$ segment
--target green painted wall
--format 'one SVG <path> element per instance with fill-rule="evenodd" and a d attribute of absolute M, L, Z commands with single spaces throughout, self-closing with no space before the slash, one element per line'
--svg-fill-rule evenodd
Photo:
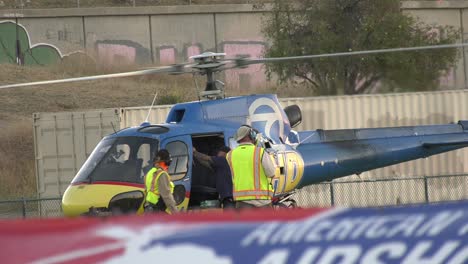
<path fill-rule="evenodd" d="M 56 63 L 61 60 L 61 56 L 59 50 L 51 45 L 43 44 L 35 45 L 30 43 L 29 36 L 26 30 L 23 26 L 19 25 L 12 21 L 2 21 L 0 24 L 0 63 L 18 63 L 26 65 L 47 65 Z"/>

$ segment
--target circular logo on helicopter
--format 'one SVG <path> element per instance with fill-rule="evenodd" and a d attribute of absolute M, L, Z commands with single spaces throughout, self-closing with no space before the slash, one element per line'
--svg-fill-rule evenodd
<path fill-rule="evenodd" d="M 269 98 L 262 97 L 257 99 L 250 105 L 249 109 L 250 123 L 260 122 L 265 123 L 263 130 L 266 136 L 270 138 L 274 138 L 276 136 L 281 138 L 284 134 L 284 128 L 283 117 L 281 113 L 281 110 L 276 102 Z M 274 133 L 273 126 L 278 122 L 278 129 L 277 133 Z"/>

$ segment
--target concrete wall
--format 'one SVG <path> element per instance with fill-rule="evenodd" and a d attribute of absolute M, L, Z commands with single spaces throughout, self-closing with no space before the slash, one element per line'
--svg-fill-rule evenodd
<path fill-rule="evenodd" d="M 0 10 L 0 28 L 10 22 L 20 24 L 29 37 L 30 48 L 35 48 L 34 54 L 39 54 L 37 60 L 28 60 L 28 63 L 53 63 L 57 60 L 47 60 L 40 57 L 41 52 L 45 58 L 55 51 L 66 59 L 68 54 L 80 52 L 102 64 L 168 64 L 186 61 L 191 55 L 206 51 L 225 52 L 230 57 L 240 54 L 246 54 L 256 58 L 261 56 L 267 43 L 261 33 L 261 17 L 272 7 L 268 5 L 261 7 L 245 4 L 239 5 L 218 5 L 204 6 L 200 5 L 161 7 L 101 8 L 82 8 L 35 10 Z M 443 1 L 402 1 L 403 11 L 418 17 L 425 22 L 452 25 L 458 28 L 466 35 L 465 30 L 468 26 L 468 1 L 445 0 Z M 265 85 L 266 79 L 262 65 L 253 65 L 246 69 L 237 69 L 225 73 L 226 83 L 236 90 L 241 92 L 248 86 L 261 87 Z M 466 88 L 466 69 L 465 52 L 456 67 L 448 72 L 441 80 L 442 87 L 450 89 Z M 15 49 L 11 48 L 9 52 L 14 57 Z M 0 56 L 5 56 L 0 51 Z"/>

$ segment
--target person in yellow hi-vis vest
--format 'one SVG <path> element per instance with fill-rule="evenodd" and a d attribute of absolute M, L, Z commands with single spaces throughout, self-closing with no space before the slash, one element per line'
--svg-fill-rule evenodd
<path fill-rule="evenodd" d="M 177 212 L 176 203 L 173 196 L 174 185 L 167 171 L 171 163 L 172 159 L 169 153 L 166 149 L 160 149 L 157 153 L 153 160 L 154 167 L 147 173 L 145 177 L 146 196 L 145 207 L 144 205 L 145 212 L 166 212 L 170 214 Z"/>
<path fill-rule="evenodd" d="M 269 155 L 265 153 L 264 148 L 255 144 L 256 136 L 256 131 L 248 125 L 242 125 L 237 131 L 233 138 L 240 144 L 236 148 L 229 152 L 226 158 L 230 166 L 233 182 L 233 196 L 237 208 L 267 207 L 271 207 L 271 200 L 273 195 L 273 191 L 270 180 L 275 174 L 275 167 Z"/>

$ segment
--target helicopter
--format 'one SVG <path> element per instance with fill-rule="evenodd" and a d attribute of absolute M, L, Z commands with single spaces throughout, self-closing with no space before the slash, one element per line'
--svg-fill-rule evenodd
<path fill-rule="evenodd" d="M 234 135 L 240 126 L 247 124 L 258 132 L 256 144 L 261 145 L 276 165 L 276 172 L 271 182 L 274 192 L 273 203 L 278 206 L 294 207 L 298 204 L 291 198 L 296 190 L 306 186 L 387 166 L 462 148 L 468 146 L 468 120 L 461 120 L 456 124 L 356 129 L 297 131 L 293 129 L 302 122 L 302 112 L 296 104 L 283 108 L 274 94 L 266 94 L 225 97 L 224 84 L 215 78 L 216 73 L 235 68 L 242 68 L 252 64 L 291 60 L 300 60 L 334 56 L 343 56 L 426 49 L 462 47 L 467 44 L 456 44 L 363 51 L 289 57 L 256 59 L 244 57 L 225 59 L 225 53 L 207 52 L 190 57 L 190 62 L 129 72 L 17 84 L 3 85 L 0 89 L 17 87 L 163 73 L 176 74 L 190 73 L 206 76 L 206 84 L 198 101 L 174 104 L 163 124 L 152 124 L 147 121 L 138 126 L 122 129 L 102 138 L 70 183 L 62 198 L 62 208 L 65 216 L 118 214 L 125 213 L 142 213 L 145 195 L 144 177 L 151 167 L 154 155 L 160 149 L 168 149 L 173 159 L 168 171 L 175 185 L 173 194 L 178 207 L 182 211 L 201 208 L 218 198 L 213 174 L 193 158 L 193 149 L 211 156 L 222 146 L 237 147 Z"/>

